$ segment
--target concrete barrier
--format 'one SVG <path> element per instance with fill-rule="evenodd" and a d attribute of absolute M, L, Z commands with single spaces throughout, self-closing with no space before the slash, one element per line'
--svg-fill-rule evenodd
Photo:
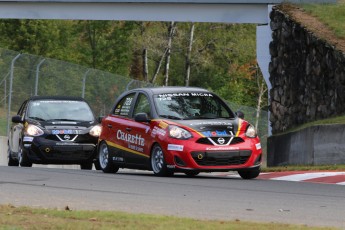
<path fill-rule="evenodd" d="M 1 136 L 0 137 L 0 165 L 7 165 L 7 137 Z"/>
<path fill-rule="evenodd" d="M 298 131 L 280 135 L 276 135 L 268 137 L 267 164 L 269 166 L 298 165 L 324 165 L 345 164 L 345 124 L 335 124 L 333 125 L 322 125 L 310 127 Z"/>

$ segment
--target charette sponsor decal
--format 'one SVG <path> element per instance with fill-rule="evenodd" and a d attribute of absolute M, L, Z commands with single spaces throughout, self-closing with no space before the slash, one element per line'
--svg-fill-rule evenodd
<path fill-rule="evenodd" d="M 168 150 L 177 151 L 183 151 L 184 147 L 183 145 L 169 144 L 168 145 Z"/>
<path fill-rule="evenodd" d="M 142 152 L 144 151 L 143 147 L 145 144 L 145 139 L 140 136 L 142 135 L 136 134 L 134 135 L 126 133 L 120 130 L 118 130 L 117 133 L 117 139 L 125 141 L 128 143 L 128 148 L 137 151 Z"/>

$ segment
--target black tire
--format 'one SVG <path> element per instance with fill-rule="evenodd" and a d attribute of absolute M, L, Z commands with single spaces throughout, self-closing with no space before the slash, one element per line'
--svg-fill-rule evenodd
<path fill-rule="evenodd" d="M 93 164 L 94 164 L 95 169 L 97 170 L 101 170 L 102 169 L 99 162 L 99 159 L 96 159 Z"/>
<path fill-rule="evenodd" d="M 185 176 L 186 175 L 189 177 L 193 177 L 198 175 L 200 173 L 196 171 L 187 171 L 189 172 L 185 172 Z"/>
<path fill-rule="evenodd" d="M 164 158 L 164 154 L 162 149 L 159 144 L 155 144 L 151 152 L 151 160 L 150 158 L 151 166 L 152 170 L 155 176 L 159 176 L 161 177 L 172 176 L 174 172 L 168 169 Z"/>
<path fill-rule="evenodd" d="M 21 167 L 32 167 L 32 162 L 30 162 L 29 158 L 28 160 L 27 151 L 23 146 L 22 144 L 23 143 L 19 144 L 18 154 L 18 158 L 19 164 Z"/>
<path fill-rule="evenodd" d="M 119 167 L 114 165 L 111 160 L 107 144 L 105 142 L 101 142 L 98 149 L 98 158 L 100 167 L 104 173 L 116 173 L 119 169 Z"/>
<path fill-rule="evenodd" d="M 19 161 L 12 158 L 12 154 L 10 150 L 10 146 L 8 146 L 7 155 L 8 153 L 8 166 L 19 166 Z"/>
<path fill-rule="evenodd" d="M 82 170 L 92 170 L 93 162 L 88 162 L 80 164 L 81 171 Z"/>
<path fill-rule="evenodd" d="M 238 172 L 242 179 L 253 179 L 259 176 L 259 175 L 261 171 L 260 167 L 258 167 L 256 168 L 243 170 L 239 170 Z"/>

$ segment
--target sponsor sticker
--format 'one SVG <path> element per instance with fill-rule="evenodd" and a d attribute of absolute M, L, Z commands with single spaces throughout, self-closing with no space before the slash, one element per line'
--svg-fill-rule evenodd
<path fill-rule="evenodd" d="M 161 121 L 158 126 L 161 128 L 166 129 L 168 126 L 168 124 L 162 121 Z"/>
<path fill-rule="evenodd" d="M 52 130 L 52 134 L 56 135 L 61 134 L 73 134 L 73 130 Z"/>
<path fill-rule="evenodd" d="M 211 148 L 206 148 L 207 151 L 212 150 L 210 151 L 225 150 L 239 150 L 239 147 L 209 147 Z"/>
<path fill-rule="evenodd" d="M 228 134 L 226 130 L 217 130 L 213 131 L 205 131 L 201 133 L 207 137 L 226 136 L 231 135 L 229 134 Z"/>
<path fill-rule="evenodd" d="M 26 142 L 32 142 L 34 138 L 35 137 L 24 136 L 24 137 L 23 141 Z"/>
<path fill-rule="evenodd" d="M 152 131 L 151 134 L 152 137 L 155 137 L 157 134 L 161 136 L 165 136 L 166 134 L 166 130 L 159 128 L 155 126 Z"/>
<path fill-rule="evenodd" d="M 260 150 L 261 148 L 261 143 L 256 143 L 258 144 L 255 144 L 257 150 Z"/>
<path fill-rule="evenodd" d="M 168 150 L 177 151 L 183 151 L 184 147 L 183 145 L 168 144 Z"/>

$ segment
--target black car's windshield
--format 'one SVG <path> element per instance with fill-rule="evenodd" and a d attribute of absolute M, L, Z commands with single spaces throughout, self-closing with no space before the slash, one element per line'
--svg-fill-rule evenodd
<path fill-rule="evenodd" d="M 83 101 L 63 100 L 37 100 L 31 102 L 28 109 L 28 117 L 34 119 L 42 121 L 50 121 L 54 120 L 69 121 L 93 121 L 94 119 L 93 113 L 87 103 Z"/>
<path fill-rule="evenodd" d="M 234 118 L 234 114 L 218 97 L 213 94 L 209 93 L 168 93 L 164 94 L 160 94 L 154 95 L 154 99 L 158 114 L 161 117 L 173 119 L 204 119 L 227 118 Z"/>

